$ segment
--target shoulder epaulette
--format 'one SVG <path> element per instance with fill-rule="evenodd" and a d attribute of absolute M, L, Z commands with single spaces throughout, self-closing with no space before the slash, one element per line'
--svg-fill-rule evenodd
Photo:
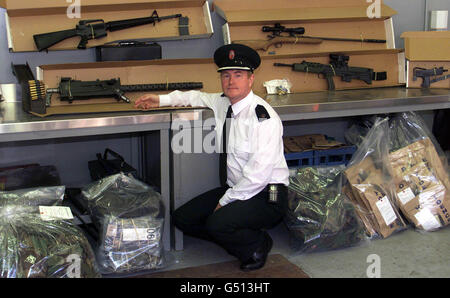
<path fill-rule="evenodd" d="M 268 112 L 265 107 L 261 105 L 257 105 L 255 109 L 256 114 L 259 122 L 269 119 L 270 119 L 270 116 Z"/>

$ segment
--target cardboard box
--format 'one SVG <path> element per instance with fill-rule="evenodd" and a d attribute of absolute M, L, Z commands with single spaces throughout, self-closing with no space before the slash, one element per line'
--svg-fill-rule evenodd
<path fill-rule="evenodd" d="M 257 22 L 290 21 L 309 21 L 354 20 L 363 20 L 368 18 L 368 11 L 373 12 L 370 8 L 371 4 L 364 0 L 342 0 L 338 1 L 332 0 L 311 1 L 305 0 L 298 0 L 294 1 L 288 0 L 280 0 L 276 1 L 268 0 L 248 0 L 244 1 L 238 0 L 215 0 L 213 4 L 213 9 L 232 25 L 253 23 Z M 385 19 L 397 13 L 395 10 L 385 5 L 380 0 L 381 6 L 379 9 L 379 15 L 374 15 L 375 18 Z"/>
<path fill-rule="evenodd" d="M 450 61 L 412 61 L 406 60 L 406 71 L 407 75 L 406 88 L 423 88 L 438 89 L 443 88 L 450 89 Z M 424 82 L 423 77 L 414 77 L 414 68 L 422 68 L 436 74 L 429 77 L 430 81 L 429 87 L 423 86 Z M 433 72 L 436 67 L 438 69 L 443 68 L 442 74 L 437 75 L 437 72 Z M 431 81 L 442 78 L 442 79 L 435 82 Z"/>
<path fill-rule="evenodd" d="M 87 47 L 92 47 L 120 40 L 137 40 L 154 41 L 201 38 L 208 38 L 213 34 L 213 30 L 208 2 L 204 0 L 173 0 L 169 1 L 137 0 L 126 2 L 115 0 L 104 0 L 80 1 L 78 15 L 76 9 L 70 5 L 76 5 L 62 1 L 56 1 L 48 0 L 44 1 L 8 0 L 3 0 L 0 5 L 7 9 L 6 15 L 8 43 L 11 52 L 37 51 L 32 35 L 71 29 L 75 28 L 80 20 L 103 19 L 105 22 L 151 16 L 155 9 L 160 17 L 176 14 L 189 17 L 189 35 L 179 36 L 179 18 L 163 20 L 155 25 L 149 24 L 112 32 L 107 31 L 107 36 L 102 38 L 89 40 Z M 76 49 L 80 38 L 74 37 L 65 40 L 53 46 L 48 50 L 63 50 Z"/>
<path fill-rule="evenodd" d="M 256 1 L 240 1 L 219 0 L 214 2 L 214 8 L 227 22 L 222 28 L 225 45 L 234 42 L 242 43 L 247 40 L 268 40 L 268 33 L 262 31 L 262 26 L 272 26 L 277 23 L 288 28 L 294 28 L 301 27 L 305 28 L 304 36 L 323 37 L 350 38 L 359 40 L 364 39 L 375 39 L 386 40 L 386 43 L 377 43 L 323 40 L 322 44 L 285 44 L 279 48 L 272 47 L 267 51 L 258 50 L 261 56 L 273 55 L 317 53 L 335 51 L 394 49 L 395 44 L 392 20 L 391 16 L 397 13 L 385 5 L 381 5 L 380 16 L 372 19 L 368 17 L 368 2 L 355 0 L 339 1 L 338 5 L 335 1 Z"/>
<path fill-rule="evenodd" d="M 404 39 L 405 54 L 407 60 L 414 61 L 450 61 L 450 31 L 417 31 L 415 32 L 403 32 L 400 37 Z"/>

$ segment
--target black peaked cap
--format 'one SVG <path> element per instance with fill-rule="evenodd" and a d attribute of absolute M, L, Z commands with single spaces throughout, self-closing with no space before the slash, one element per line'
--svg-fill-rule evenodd
<path fill-rule="evenodd" d="M 247 46 L 240 44 L 229 44 L 220 47 L 215 51 L 214 56 L 214 61 L 219 68 L 218 72 L 229 69 L 239 69 L 253 71 L 260 65 L 261 61 L 259 54 L 253 49 Z"/>

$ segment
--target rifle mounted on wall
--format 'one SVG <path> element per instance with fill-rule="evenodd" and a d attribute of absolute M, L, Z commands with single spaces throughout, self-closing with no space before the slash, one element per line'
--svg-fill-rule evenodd
<path fill-rule="evenodd" d="M 143 25 L 150 24 L 156 25 L 156 23 L 166 19 L 181 18 L 182 14 L 177 14 L 159 17 L 155 9 L 150 17 L 146 17 L 113 21 L 105 23 L 103 19 L 82 20 L 76 25 L 75 29 L 72 29 L 40 34 L 33 35 L 36 46 L 39 51 L 45 50 L 54 45 L 62 41 L 76 36 L 80 37 L 80 41 L 77 47 L 79 49 L 85 49 L 89 39 L 98 39 L 107 36 L 107 31 L 116 31 Z"/>
<path fill-rule="evenodd" d="M 32 104 L 32 112 L 40 114 L 45 114 L 45 108 L 51 106 L 51 98 L 53 94 L 59 94 L 60 101 L 65 101 L 71 103 L 75 100 L 88 100 L 98 98 L 105 98 L 112 97 L 118 100 L 126 103 L 130 103 L 130 99 L 124 94 L 128 92 L 149 92 L 169 90 L 186 90 L 199 89 L 203 88 L 203 82 L 187 82 L 165 83 L 147 84 L 121 85 L 120 78 L 115 79 L 88 81 L 74 80 L 69 77 L 63 77 L 59 83 L 57 88 L 50 88 L 46 89 L 45 85 L 42 81 L 34 80 L 29 80 L 29 98 Z"/>
<path fill-rule="evenodd" d="M 305 27 L 287 28 L 279 23 L 276 23 L 273 27 L 269 26 L 263 26 L 262 29 L 263 32 L 269 32 L 272 34 L 268 35 L 268 40 L 237 40 L 233 42 L 235 43 L 244 44 L 256 50 L 260 50 L 267 51 L 269 47 L 274 46 L 278 48 L 287 43 L 292 44 L 319 44 L 326 40 L 334 41 L 355 42 L 380 43 L 386 43 L 386 40 L 376 39 L 366 39 L 362 38 L 358 39 L 352 38 L 323 37 L 309 36 L 304 35 L 305 31 Z M 282 35 L 282 33 L 288 33 L 286 34 Z"/>
<path fill-rule="evenodd" d="M 278 63 L 274 63 L 274 66 L 284 66 L 291 67 L 293 71 L 311 73 L 322 74 L 328 82 L 328 90 L 335 90 L 335 85 L 333 79 L 334 76 L 340 76 L 342 81 L 350 82 L 354 79 L 361 80 L 368 84 L 372 84 L 372 80 L 378 81 L 387 79 L 387 72 L 375 72 L 370 68 L 348 66 L 349 56 L 333 54 L 330 54 L 330 64 L 324 64 L 313 62 L 302 61 L 301 63 L 288 64 Z"/>
<path fill-rule="evenodd" d="M 449 70 L 442 68 L 444 67 L 438 67 L 440 68 L 435 67 L 431 69 L 427 69 L 419 67 L 415 67 L 413 70 L 413 81 L 416 81 L 418 77 L 422 78 L 422 82 L 421 87 L 425 88 L 429 88 L 431 84 L 436 82 L 450 78 L 450 74 L 447 75 L 443 75 L 444 72 L 446 72 Z M 438 77 L 436 76 L 442 75 L 444 76 Z M 433 79 L 430 77 L 436 77 Z"/>

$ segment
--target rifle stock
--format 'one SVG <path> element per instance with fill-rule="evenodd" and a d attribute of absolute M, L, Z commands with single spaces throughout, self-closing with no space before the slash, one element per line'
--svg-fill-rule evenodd
<path fill-rule="evenodd" d="M 47 33 L 34 35 L 33 37 L 36 45 L 39 51 L 41 51 L 50 47 L 66 39 L 77 36 L 78 34 L 76 29 L 71 29 L 67 30 L 59 31 Z"/>
<path fill-rule="evenodd" d="M 323 42 L 321 39 L 312 38 L 294 37 L 275 37 L 268 40 L 237 40 L 232 43 L 237 43 L 245 45 L 250 47 L 256 50 L 261 50 L 266 51 L 272 46 L 279 47 L 283 44 L 319 44 Z"/>

